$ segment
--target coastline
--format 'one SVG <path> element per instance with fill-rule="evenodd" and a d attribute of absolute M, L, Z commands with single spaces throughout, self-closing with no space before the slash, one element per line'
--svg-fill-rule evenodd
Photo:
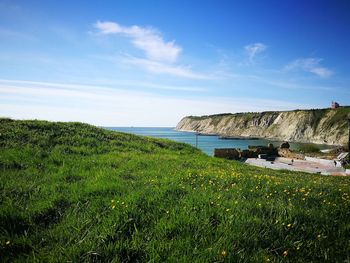
<path fill-rule="evenodd" d="M 247 138 L 249 139 L 256 138 L 302 143 L 322 144 L 332 146 L 342 146 L 347 145 L 348 140 L 347 119 L 347 114 L 350 113 L 350 106 L 344 106 L 336 109 L 326 108 L 322 109 L 283 111 L 247 113 L 224 114 L 220 115 L 190 116 L 184 117 L 178 123 L 176 128 L 182 131 L 197 131 L 203 134 L 216 134 L 223 137 L 228 137 L 228 139 Z"/>
<path fill-rule="evenodd" d="M 308 141 L 302 140 L 304 141 L 292 140 L 286 140 L 282 138 L 276 137 L 270 137 L 264 136 L 266 137 L 252 136 L 246 136 L 236 135 L 238 136 L 231 135 L 227 135 L 211 133 L 206 133 L 202 131 L 198 133 L 202 136 L 218 136 L 220 140 L 265 140 L 277 142 L 284 142 L 286 141 L 290 143 L 299 144 L 312 144 L 325 147 L 325 149 L 332 149 L 336 147 L 341 147 L 344 145 L 338 144 L 330 144 L 318 141 L 317 142 L 313 141 Z M 174 130 L 184 132 L 195 133 L 198 132 L 194 130 L 178 129 L 175 126 Z"/>

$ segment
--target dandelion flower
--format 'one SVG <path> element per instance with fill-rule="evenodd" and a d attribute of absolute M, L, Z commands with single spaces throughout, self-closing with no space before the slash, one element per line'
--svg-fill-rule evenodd
<path fill-rule="evenodd" d="M 9 244 L 11 243 L 9 239 L 8 242 L 7 240 L 5 244 L 7 245 L 11 245 Z"/>
<path fill-rule="evenodd" d="M 227 251 L 223 250 L 221 253 L 222 256 L 225 257 L 227 256 Z"/>
<path fill-rule="evenodd" d="M 286 257 L 288 255 L 288 251 L 286 250 L 283 252 L 283 256 Z"/>
<path fill-rule="evenodd" d="M 293 225 L 290 223 L 286 226 L 289 228 Z"/>

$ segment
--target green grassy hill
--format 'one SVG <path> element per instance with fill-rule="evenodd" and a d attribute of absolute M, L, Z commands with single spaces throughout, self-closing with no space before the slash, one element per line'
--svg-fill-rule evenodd
<path fill-rule="evenodd" d="M 187 145 L 159 139 L 154 139 L 109 131 L 79 123 L 53 123 L 41 121 L 16 121 L 0 118 L 0 262 L 7 262 L 167 262 L 277 262 L 281 261 L 292 262 L 350 262 L 350 178 L 322 176 L 254 168 L 237 162 L 212 158 Z"/>

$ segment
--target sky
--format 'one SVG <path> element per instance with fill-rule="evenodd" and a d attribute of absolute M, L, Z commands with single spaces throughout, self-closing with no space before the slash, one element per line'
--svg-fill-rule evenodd
<path fill-rule="evenodd" d="M 253 1 L 194 0 L 102 1 L 0 0 L 0 117 L 8 117 L 16 119 L 39 119 L 55 121 L 79 121 L 101 126 L 154 126 L 173 127 L 185 116 L 224 113 L 320 108 L 329 107 L 332 101 L 336 101 L 341 105 L 350 105 L 350 0 L 305 0 Z"/>

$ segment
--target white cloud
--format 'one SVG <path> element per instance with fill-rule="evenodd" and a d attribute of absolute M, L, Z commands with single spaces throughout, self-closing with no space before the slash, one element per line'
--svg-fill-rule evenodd
<path fill-rule="evenodd" d="M 157 95 L 150 93 L 121 90 L 103 87 L 50 83 L 17 81 L 6 81 L 0 80 L 0 108 L 1 116 L 22 119 L 44 119 L 54 121 L 79 121 L 104 126 L 175 126 L 182 117 L 189 115 L 204 115 L 225 112 L 260 111 L 267 110 L 281 110 L 303 108 L 307 106 L 283 101 L 254 99 L 248 98 L 232 98 L 216 97 L 197 99 L 187 99 Z"/>
<path fill-rule="evenodd" d="M 327 92 L 332 91 L 336 88 L 338 89 L 342 89 L 342 87 L 323 86 L 317 85 L 313 85 L 300 83 L 286 79 L 280 79 L 280 77 L 276 76 L 268 78 L 265 76 L 249 75 L 241 76 L 248 79 L 248 78 L 259 83 L 263 83 L 268 85 L 290 90 L 305 90 L 303 91 L 310 90 Z"/>
<path fill-rule="evenodd" d="M 261 43 L 253 43 L 255 44 L 251 44 L 244 47 L 249 57 L 249 61 L 252 63 L 256 55 L 266 50 L 267 46 Z"/>
<path fill-rule="evenodd" d="M 34 87 L 38 88 L 45 87 L 54 87 L 62 89 L 67 89 L 71 90 L 80 89 L 89 90 L 98 88 L 102 90 L 106 88 L 110 90 L 110 87 L 120 87 L 119 90 L 130 90 L 130 88 L 135 88 L 135 87 L 147 89 L 166 90 L 197 92 L 206 92 L 208 89 L 194 86 L 185 86 L 165 85 L 157 84 L 150 82 L 139 81 L 129 80 L 114 80 L 104 79 L 99 81 L 98 80 L 99 84 L 91 84 L 87 85 L 83 84 L 67 84 L 46 82 L 36 81 L 28 81 L 16 80 L 0 79 L 0 85 L 5 86 L 10 86 L 14 84 L 18 84 L 23 85 L 27 87 Z"/>
<path fill-rule="evenodd" d="M 175 44 L 175 41 L 171 41 L 167 42 L 164 40 L 159 32 L 152 28 L 148 28 L 140 27 L 135 25 L 130 27 L 122 26 L 114 22 L 103 22 L 97 21 L 94 26 L 99 30 L 101 34 L 119 34 L 123 36 L 131 39 L 131 41 L 135 47 L 144 51 L 147 58 L 151 60 L 159 61 L 163 62 L 172 63 L 176 62 L 177 59 L 182 50 L 181 47 Z"/>
<path fill-rule="evenodd" d="M 121 60 L 125 63 L 135 65 L 152 73 L 159 74 L 164 74 L 191 79 L 211 79 L 214 77 L 193 71 L 190 67 L 181 65 L 176 63 L 181 52 L 182 52 L 182 48 L 174 43 L 176 41 L 165 41 L 159 32 L 153 28 L 147 28 L 134 25 L 129 27 L 120 25 L 114 22 L 105 22 L 97 21 L 93 26 L 99 30 L 99 33 L 107 35 L 110 34 L 117 34 L 125 37 L 131 39 L 131 43 L 137 48 L 144 51 L 145 57 L 141 58 L 138 58 L 130 56 L 126 56 Z"/>
<path fill-rule="evenodd" d="M 208 75 L 206 75 L 192 71 L 190 68 L 186 68 L 182 66 L 171 65 L 162 63 L 159 62 L 146 59 L 132 58 L 128 58 L 130 59 L 125 59 L 125 62 L 142 67 L 151 72 L 158 74 L 166 74 L 193 79 L 213 79 L 213 77 Z"/>
<path fill-rule="evenodd" d="M 312 73 L 318 76 L 323 78 L 327 78 L 334 74 L 333 73 L 332 71 L 326 68 L 321 66 L 320 64 L 322 60 L 321 58 L 300 58 L 302 59 L 297 59 L 290 63 L 284 68 L 286 71 L 301 70 Z"/>

